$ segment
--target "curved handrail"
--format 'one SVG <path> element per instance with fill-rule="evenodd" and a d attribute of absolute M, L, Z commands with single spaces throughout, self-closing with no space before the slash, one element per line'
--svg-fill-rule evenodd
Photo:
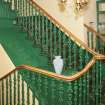
<path fill-rule="evenodd" d="M 34 2 L 36 1 L 30 0 L 33 4 L 37 6 L 38 9 L 39 7 L 41 11 L 42 10 L 46 16 L 47 15 L 53 22 L 55 22 L 56 25 L 60 27 L 61 27 L 62 30 L 66 33 L 67 33 L 68 36 L 73 38 L 73 39 L 77 44 L 78 42 L 80 46 L 85 48 L 86 49 L 91 53 L 93 54 L 93 57 L 90 61 L 82 70 L 78 72 L 73 75 L 68 76 L 60 75 L 52 72 L 46 71 L 48 70 L 43 70 L 39 68 L 26 65 L 22 65 L 17 67 L 12 71 L 7 74 L 1 78 L 0 79 L 1 80 L 5 78 L 10 75 L 16 71 L 23 69 L 27 69 L 31 71 L 39 73 L 47 76 L 62 80 L 67 81 L 73 81 L 77 79 L 86 73 L 89 69 L 90 68 L 95 64 L 97 60 L 105 60 L 105 56 L 96 52 L 91 49 L 79 39 L 68 30 L 61 24 L 53 17 L 51 16 L 42 8 L 36 3 Z"/>
<path fill-rule="evenodd" d="M 98 32 L 94 29 L 86 24 L 83 25 L 91 32 L 96 33 L 94 35 L 99 37 L 101 40 L 105 42 L 105 38 L 101 35 L 104 35 L 102 34 L 99 32 Z"/>
<path fill-rule="evenodd" d="M 93 55 L 94 55 L 94 56 L 99 54 L 99 56 L 101 55 L 97 52 L 96 52 L 92 49 L 87 46 L 88 45 L 83 42 L 83 41 L 76 37 L 76 35 L 75 35 L 65 27 L 53 17 L 44 9 L 35 2 L 35 0 L 28 0 L 32 2 L 29 3 L 31 3 L 39 9 L 39 10 L 43 12 L 45 16 L 46 16 L 54 23 L 56 23 L 54 24 L 58 27 L 60 27 L 60 29 L 66 33 L 68 37 L 69 37 L 76 43 L 80 46 L 85 49 Z"/>
<path fill-rule="evenodd" d="M 22 69 L 26 69 L 31 71 L 39 73 L 44 75 L 58 79 L 66 81 L 73 81 L 77 79 L 86 73 L 89 69 L 90 68 L 96 63 L 96 60 L 100 60 L 98 59 L 103 60 L 103 58 L 104 57 L 100 58 L 96 56 L 97 57 L 93 57 L 90 61 L 82 70 L 78 72 L 73 75 L 68 76 L 60 75 L 52 72 L 46 71 L 48 70 L 43 70 L 39 68 L 26 65 L 17 66 L 15 69 L 4 76 L 0 78 L 0 80 L 1 80 L 7 77 L 16 71 L 18 71 Z M 105 61 L 105 56 L 104 59 Z"/>

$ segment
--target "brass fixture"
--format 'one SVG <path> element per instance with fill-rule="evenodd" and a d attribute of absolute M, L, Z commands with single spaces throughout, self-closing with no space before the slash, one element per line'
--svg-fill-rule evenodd
<path fill-rule="evenodd" d="M 66 0 L 61 0 L 61 3 L 66 3 L 68 1 Z"/>
<path fill-rule="evenodd" d="M 90 0 L 72 0 L 73 3 L 74 1 L 75 7 L 74 8 L 78 11 L 79 11 L 85 7 L 86 5 L 87 7 L 87 5 L 89 1 Z M 69 0 L 60 0 L 60 3 L 64 4 L 63 5 L 67 3 Z"/>
<path fill-rule="evenodd" d="M 87 6 L 87 5 L 89 1 L 90 0 L 75 0 L 76 8 L 77 12 L 78 11 L 82 9 L 86 6 Z"/>

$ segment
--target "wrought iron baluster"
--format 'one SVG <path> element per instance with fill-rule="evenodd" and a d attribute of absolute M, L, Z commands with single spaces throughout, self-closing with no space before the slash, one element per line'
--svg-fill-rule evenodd
<path fill-rule="evenodd" d="M 10 105 L 12 105 L 12 80 L 11 75 L 9 78 L 10 90 L 9 89 L 10 93 Z"/>
<path fill-rule="evenodd" d="M 87 40 L 89 48 L 90 46 L 90 37 L 89 36 L 90 32 L 88 30 L 87 32 Z"/>
<path fill-rule="evenodd" d="M 27 33 L 28 31 L 27 36 L 30 40 L 31 38 L 31 5 L 29 1 L 28 4 L 28 22 L 27 27 L 28 25 Z"/>
<path fill-rule="evenodd" d="M 19 71 L 17 75 L 18 79 L 18 88 L 17 86 L 18 90 L 18 105 L 20 105 L 20 76 Z"/>
<path fill-rule="evenodd" d="M 2 104 L 2 81 L 0 81 L 0 104 Z"/>
<path fill-rule="evenodd" d="M 29 85 L 27 83 L 27 104 L 30 105 L 30 94 L 29 89 Z"/>
<path fill-rule="evenodd" d="M 18 0 L 18 23 L 20 26 L 20 10 L 21 12 L 20 7 L 20 0 Z"/>
<path fill-rule="evenodd" d="M 82 76 L 81 78 L 80 76 L 79 83 L 79 103 L 80 105 L 84 105 L 85 99 L 86 95 L 85 97 L 85 92 L 86 88 L 84 87 L 84 83 L 87 81 L 84 81 L 84 78 L 86 78 Z M 84 57 L 83 59 L 84 54 L 84 50 L 81 48 L 79 48 L 79 53 L 78 51 L 79 55 L 79 70 L 83 69 L 84 63 Z M 86 61 L 86 63 L 87 63 L 87 62 Z"/>
<path fill-rule="evenodd" d="M 100 74 L 99 72 L 100 70 L 99 66 L 100 68 L 99 63 L 99 61 L 96 62 L 96 66 L 95 70 L 96 68 L 95 74 L 96 72 L 96 78 L 95 91 L 95 99 L 96 103 L 95 101 L 96 105 L 97 105 L 101 104 L 99 102 L 99 95 L 100 91 L 99 93 L 100 86 L 100 82 L 99 84 L 100 81 L 99 80 L 100 76 L 99 78 Z"/>
<path fill-rule="evenodd" d="M 9 86 L 8 81 L 8 76 L 6 79 L 6 105 L 8 105 L 8 84 Z"/>
<path fill-rule="evenodd" d="M 78 81 L 76 79 L 74 82 L 74 105 L 78 105 Z"/>
<path fill-rule="evenodd" d="M 35 96 L 36 98 L 36 89 L 37 91 L 36 84 L 36 74 L 34 73 L 32 73 L 32 85 L 34 90 L 32 94 L 32 105 L 36 105 Z"/>
<path fill-rule="evenodd" d="M 23 30 L 23 23 L 24 25 L 23 20 L 23 7 L 24 9 L 23 5 L 24 7 L 23 2 L 25 0 L 22 0 L 20 4 L 21 4 L 21 30 Z"/>
<path fill-rule="evenodd" d="M 66 92 L 67 98 L 66 96 L 67 100 L 67 105 L 73 105 L 74 104 L 73 100 L 74 96 L 73 91 L 73 86 L 74 82 L 67 82 L 69 83 L 65 82 L 67 85 L 67 91 L 66 89 L 67 94 Z M 63 105 L 63 104 L 62 103 L 62 105 Z"/>
<path fill-rule="evenodd" d="M 56 25 L 55 29 L 55 33 L 56 31 L 55 36 L 55 55 L 59 55 L 60 46 L 58 45 L 60 44 L 59 41 L 59 36 L 61 41 L 61 34 L 58 35 L 59 29 Z M 60 55 L 61 55 L 61 54 L 60 53 Z"/>
<path fill-rule="evenodd" d="M 86 92 L 87 85 L 86 87 L 87 83 L 87 76 L 86 78 L 87 74 L 84 74 L 83 79 L 82 85 L 83 91 L 82 89 L 83 93 L 83 96 L 82 94 L 83 98 L 82 97 L 83 101 L 83 105 L 87 104 L 86 103 L 86 94 L 87 90 Z"/>
<path fill-rule="evenodd" d="M 59 32 L 57 27 L 56 28 L 55 40 L 55 55 L 59 55 L 59 39 L 58 32 Z"/>
<path fill-rule="evenodd" d="M 52 47 L 51 49 L 52 45 L 52 37 L 51 39 L 52 33 L 52 22 L 49 21 L 50 33 L 49 31 L 48 38 L 48 52 L 49 56 L 48 54 L 49 60 L 50 63 L 52 60 L 52 52 L 51 51 Z"/>
<path fill-rule="evenodd" d="M 37 42 L 36 40 L 38 47 L 40 43 L 39 42 L 39 13 L 37 8 L 36 19 L 36 38 Z"/>
<path fill-rule="evenodd" d="M 53 105 L 55 105 L 56 100 L 55 96 L 56 98 L 55 94 L 56 88 L 55 80 L 53 79 L 52 78 L 50 84 L 51 82 L 50 87 L 51 90 L 49 91 L 51 92 L 50 97 L 51 99 L 50 98 L 50 103 Z M 58 101 L 59 101 L 59 100 L 58 99 Z"/>
<path fill-rule="evenodd" d="M 42 40 L 44 32 L 43 34 L 43 15 L 41 11 L 40 12 L 40 16 L 39 20 L 40 18 L 39 27 L 39 34 L 40 40 L 40 44 L 41 52 L 43 48 L 42 41 L 44 40 Z"/>
<path fill-rule="evenodd" d="M 38 45 L 41 46 L 41 14 L 39 9 L 38 12 Z"/>
<path fill-rule="evenodd" d="M 14 0 L 14 10 L 16 13 L 17 7 L 17 0 Z"/>
<path fill-rule="evenodd" d="M 48 53 L 48 37 L 49 31 L 48 22 L 48 18 L 47 17 L 43 15 L 43 47 L 45 52 Z"/>
<path fill-rule="evenodd" d="M 63 57 L 62 53 L 63 54 L 64 54 L 63 52 L 64 50 L 63 51 L 64 46 L 64 42 L 63 44 L 64 39 L 63 36 L 61 37 L 62 34 L 60 30 L 58 28 L 58 55 L 61 55 Z M 63 33 L 63 35 L 64 35 L 64 34 Z"/>
<path fill-rule="evenodd" d="M 34 45 L 38 44 L 37 43 L 37 11 L 35 7 L 33 10 L 34 22 L 34 28 L 33 26 L 34 30 L 33 28 L 34 32 L 33 34 L 35 35 L 33 35 Z"/>
<path fill-rule="evenodd" d="M 32 41 L 33 39 L 33 5 L 34 4 L 30 3 L 30 37 Z"/>
<path fill-rule="evenodd" d="M 42 93 L 41 88 L 42 84 L 40 83 L 42 83 L 41 74 L 38 74 L 37 83 L 38 81 L 37 87 L 38 85 L 38 91 L 39 95 L 41 95 L 41 91 Z"/>
<path fill-rule="evenodd" d="M 25 31 L 28 31 L 28 4 L 26 0 L 25 3 Z"/>
<path fill-rule="evenodd" d="M 103 104 L 102 103 L 102 69 L 103 71 L 102 66 L 102 61 L 99 61 L 99 105 Z"/>
<path fill-rule="evenodd" d="M 20 0 L 19 4 L 20 8 L 20 25 L 22 28 L 22 0 Z"/>
<path fill-rule="evenodd" d="M 86 74 L 86 105 L 90 105 L 89 98 L 89 94 L 90 96 L 89 91 L 89 87 L 90 89 L 89 82 L 90 80 L 89 73 L 90 75 L 89 70 Z M 89 53 L 88 54 L 86 50 L 85 52 L 85 59 L 84 57 L 85 61 L 85 64 L 87 64 L 87 62 L 88 62 L 90 58 Z"/>
<path fill-rule="evenodd" d="M 32 98 L 33 96 L 33 99 L 32 102 L 33 100 L 32 105 L 36 105 L 35 102 L 35 94 L 33 92 Z"/>
<path fill-rule="evenodd" d="M 68 54 L 68 66 L 71 70 L 72 66 L 72 62 L 73 64 L 72 59 L 72 45 L 73 43 L 71 39 L 69 39 L 68 44 L 68 51 L 69 49 Z"/>
<path fill-rule="evenodd" d="M 43 13 L 41 16 L 41 24 L 40 22 L 41 30 L 40 29 L 41 33 L 40 31 L 41 37 L 41 53 L 47 50 L 46 49 L 44 42 L 44 37 L 46 36 L 45 31 L 45 18 Z"/>
<path fill-rule="evenodd" d="M 64 87 L 64 82 L 63 81 L 59 81 L 59 83 L 57 80 L 58 84 L 57 82 L 58 86 L 58 90 L 57 90 L 56 89 L 56 84 L 55 87 L 55 94 L 56 92 L 56 91 L 58 91 L 58 96 L 55 97 L 58 97 L 58 100 L 55 101 L 58 102 L 59 105 L 63 105 L 64 103 L 64 92 L 65 92 L 64 88 L 63 85 Z M 65 93 L 67 95 L 68 94 L 69 96 L 69 92 L 67 93 Z M 68 87 L 67 90 L 68 92 Z M 70 96 L 69 99 L 71 98 Z M 68 98 L 68 97 L 67 96 L 67 98 Z M 55 100 L 55 99 L 54 98 L 54 100 Z M 70 105 L 70 102 L 69 103 Z M 57 104 L 57 103 L 56 102 L 56 104 Z M 55 105 L 55 104 L 54 103 L 54 105 Z"/>
<path fill-rule="evenodd" d="M 22 77 L 22 105 L 25 105 L 25 101 L 24 90 L 24 79 Z"/>
<path fill-rule="evenodd" d="M 25 8 L 24 10 L 25 6 L 25 0 L 23 0 L 22 3 L 22 28 L 24 31 L 25 23 Z"/>
<path fill-rule="evenodd" d="M 91 31 L 91 47 L 93 50 L 94 46 L 93 37 L 93 33 Z"/>
<path fill-rule="evenodd" d="M 51 50 L 52 56 L 51 54 L 52 58 L 54 54 L 54 24 L 52 22 L 52 26 L 51 35 Z"/>
<path fill-rule="evenodd" d="M 81 105 L 82 105 L 83 101 L 82 103 L 83 98 L 83 94 L 82 96 L 83 93 L 82 90 L 83 92 L 82 83 L 83 80 L 81 76 L 78 81 L 78 92 L 79 90 L 78 95 L 78 104 Z"/>
<path fill-rule="evenodd" d="M 34 31 L 34 7 L 32 3 L 31 6 L 31 16 L 32 16 L 31 20 L 31 24 L 32 28 L 31 26 L 31 33 L 32 39 L 33 41 Z"/>
<path fill-rule="evenodd" d="M 99 37 L 96 37 L 96 51 L 99 52 L 100 52 L 100 44 Z"/>
<path fill-rule="evenodd" d="M 91 97 L 91 101 L 92 101 L 94 105 L 96 100 L 95 98 L 96 86 L 95 88 L 96 84 L 96 73 L 95 68 L 96 70 L 96 65 L 97 64 L 93 65 L 91 78 L 92 78 L 92 84 L 89 84 L 93 86 L 91 86 L 92 92 L 92 93 L 90 97 Z M 91 93 L 91 92 L 90 91 L 90 93 Z"/>
<path fill-rule="evenodd" d="M 66 53 L 67 49 L 66 49 L 68 41 L 68 37 L 64 34 L 63 40 L 64 44 L 63 49 L 63 57 L 62 55 L 64 64 L 64 69 L 66 69 Z"/>
<path fill-rule="evenodd" d="M 16 77 L 16 73 L 14 73 L 14 79 L 13 77 L 14 81 L 13 79 L 14 83 L 14 105 L 16 104 L 16 94 L 17 96 L 16 92 L 17 88 L 16 87 L 16 80 L 17 82 Z"/>
<path fill-rule="evenodd" d="M 68 60 L 69 52 L 69 48 L 67 43 L 65 46 L 65 69 L 69 69 Z"/>
<path fill-rule="evenodd" d="M 103 54 L 104 54 L 104 47 L 105 47 L 104 43 L 101 39 L 100 37 L 100 48 L 101 46 L 100 50 L 101 49 L 100 53 Z"/>
<path fill-rule="evenodd" d="M 74 68 L 73 66 L 74 70 L 78 69 L 77 66 L 77 46 L 74 42 L 73 44 L 73 50 L 72 48 L 73 52 L 73 61 L 74 65 L 73 63 Z"/>
<path fill-rule="evenodd" d="M 2 80 L 2 105 L 4 105 L 4 80 Z"/>
<path fill-rule="evenodd" d="M 79 48 L 79 70 L 83 69 L 84 63 L 85 63 L 84 60 L 86 58 L 83 57 L 84 55 L 85 54 L 83 49 L 81 48 Z M 87 63 L 87 62 L 86 61 L 86 63 Z"/>
<path fill-rule="evenodd" d="M 46 102 L 45 101 L 46 105 L 48 105 L 48 101 L 47 101 L 49 96 L 48 92 L 49 92 L 48 88 L 49 90 L 49 79 L 46 75 L 43 79 L 44 79 L 42 85 L 43 85 L 42 89 L 43 87 L 43 91 Z"/>
<path fill-rule="evenodd" d="M 20 0 L 17 0 L 17 5 L 18 3 L 17 8 L 18 8 L 17 15 L 17 23 L 20 24 L 20 17 L 19 19 L 20 15 L 20 7 L 19 3 L 20 5 Z"/>
<path fill-rule="evenodd" d="M 50 22 L 47 17 L 43 17 L 45 18 L 45 29 L 44 40 L 44 44 L 47 52 L 48 54 L 49 41 L 50 28 Z"/>
<path fill-rule="evenodd" d="M 85 95 L 86 99 L 86 103 L 85 101 L 86 105 L 90 105 L 89 98 L 89 78 L 90 80 L 89 76 L 89 72 L 87 72 L 86 77 L 86 97 Z"/>
<path fill-rule="evenodd" d="M 104 48 L 105 46 L 103 41 L 101 43 L 103 44 L 101 46 L 102 50 L 102 54 L 104 54 Z"/>

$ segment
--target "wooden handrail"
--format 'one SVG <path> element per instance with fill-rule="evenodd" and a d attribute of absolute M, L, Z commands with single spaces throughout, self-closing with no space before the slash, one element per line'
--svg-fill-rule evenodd
<path fill-rule="evenodd" d="M 77 79 L 86 73 L 89 69 L 90 68 L 95 64 L 96 60 L 105 60 L 105 56 L 101 54 L 97 53 L 91 49 L 79 39 L 68 30 L 61 24 L 53 17 L 46 12 L 43 8 L 38 5 L 35 1 L 31 0 L 30 0 L 31 2 L 32 3 L 38 8 L 45 13 L 43 14 L 46 15 L 48 17 L 49 17 L 50 20 L 55 23 L 55 25 L 59 26 L 66 34 L 67 32 L 68 37 L 72 37 L 75 42 L 78 43 L 79 43 L 80 46 L 84 48 L 88 51 L 93 54 L 93 57 L 90 61 L 81 71 L 76 73 L 73 75 L 68 76 L 60 75 L 52 72 L 46 71 L 48 70 L 43 70 L 39 68 L 26 65 L 22 65 L 15 68 L 15 69 L 4 76 L 0 78 L 0 80 L 3 80 L 4 79 L 16 71 L 18 71 L 24 69 L 25 69 L 35 72 L 51 77 L 62 80 L 67 81 L 73 81 Z"/>
<path fill-rule="evenodd" d="M 93 57 L 90 61 L 81 71 L 76 73 L 73 75 L 67 76 L 61 75 L 51 72 L 50 72 L 46 70 L 41 69 L 39 68 L 26 65 L 22 65 L 15 68 L 15 69 L 4 76 L 0 78 L 0 80 L 3 80 L 4 79 L 16 71 L 18 71 L 22 69 L 26 69 L 30 71 L 36 72 L 44 75 L 47 76 L 58 79 L 66 81 L 73 81 L 77 79 L 86 73 L 89 69 L 90 68 L 94 65 L 92 64 L 95 64 L 96 60 L 103 60 L 104 59 L 105 61 L 105 56 L 104 58 L 102 57 L 99 58 L 99 56 L 94 56 L 96 57 Z"/>
<path fill-rule="evenodd" d="M 67 81 L 72 81 L 77 79 L 89 70 L 90 67 L 95 63 L 96 59 L 95 58 L 91 58 L 93 59 L 86 65 L 86 67 L 79 72 L 76 73 L 76 74 L 69 76 L 60 75 L 52 72 L 46 71 L 48 70 L 43 70 L 39 68 L 26 65 L 17 66 L 15 69 L 4 76 L 0 78 L 0 81 L 4 79 L 10 75 L 17 71 L 19 71 L 23 69 L 27 69 L 27 70 L 42 74 L 47 76 L 62 80 Z"/>
<path fill-rule="evenodd" d="M 86 24 L 83 25 L 90 31 L 88 32 L 91 32 L 96 33 L 92 35 L 98 36 L 101 40 L 105 42 L 105 38 L 103 36 L 103 34 L 99 33 L 101 32 L 98 32 L 94 29 Z"/>
<path fill-rule="evenodd" d="M 37 8 L 42 12 L 43 12 L 44 16 L 46 16 L 58 27 L 64 32 L 66 33 L 69 38 L 73 39 L 73 41 L 83 48 L 85 49 L 93 55 L 94 55 L 94 56 L 99 54 L 99 56 L 101 55 L 97 52 L 96 52 L 92 49 L 87 46 L 88 45 L 83 42 L 83 41 L 76 37 L 76 35 L 75 35 L 69 30 L 65 27 L 53 17 L 43 8 L 36 3 L 35 0 L 29 0 L 29 4 L 30 3 Z"/>

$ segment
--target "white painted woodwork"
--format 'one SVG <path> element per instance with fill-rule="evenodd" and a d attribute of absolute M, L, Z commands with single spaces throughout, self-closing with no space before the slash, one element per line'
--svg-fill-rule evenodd
<path fill-rule="evenodd" d="M 0 77 L 2 77 L 14 69 L 15 69 L 15 66 L 5 51 L 2 45 L 0 43 Z"/>

